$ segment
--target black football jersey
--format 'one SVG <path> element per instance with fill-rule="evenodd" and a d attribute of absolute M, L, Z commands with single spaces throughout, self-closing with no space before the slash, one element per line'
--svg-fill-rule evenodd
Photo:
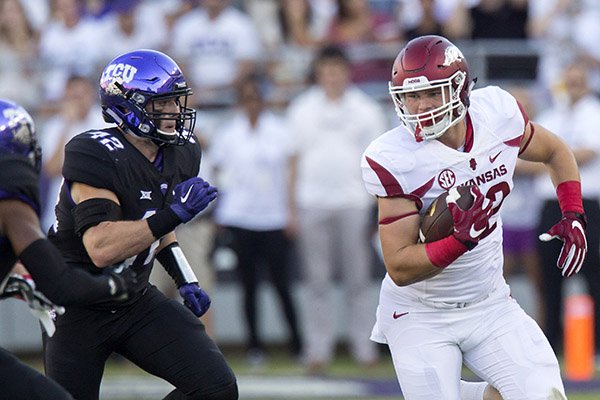
<path fill-rule="evenodd" d="M 0 201 L 10 199 L 18 199 L 28 204 L 39 214 L 40 207 L 39 198 L 39 187 L 38 183 L 39 175 L 28 159 L 18 155 L 3 155 L 0 158 Z M 4 279 L 11 270 L 17 259 L 8 238 L 0 235 L 0 281 Z"/>
<path fill-rule="evenodd" d="M 193 138 L 183 146 L 162 146 L 162 171 L 150 161 L 131 144 L 116 127 L 99 131 L 88 131 L 74 137 L 65 147 L 65 157 L 63 167 L 64 182 L 56 209 L 57 223 L 50 229 L 49 237 L 59 249 L 69 264 L 83 267 L 94 273 L 98 273 L 98 269 L 94 266 L 86 252 L 81 237 L 74 232 L 74 220 L 71 212 L 74 206 L 69 189 L 71 182 L 78 182 L 112 191 L 119 199 L 124 220 L 138 220 L 149 217 L 170 204 L 173 188 L 177 183 L 198 175 L 200 165 L 201 153 L 199 143 Z M 147 285 L 154 258 L 154 253 L 159 243 L 155 241 L 151 246 L 135 256 L 123 261 L 137 272 L 139 289 Z"/>

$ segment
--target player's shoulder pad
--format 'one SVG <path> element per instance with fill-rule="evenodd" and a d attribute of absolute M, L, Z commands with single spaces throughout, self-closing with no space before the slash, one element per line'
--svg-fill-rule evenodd
<path fill-rule="evenodd" d="M 104 188 L 114 190 L 114 183 L 117 179 L 117 167 L 120 157 L 123 157 L 128 148 L 124 142 L 125 139 L 121 136 L 115 128 L 111 128 L 103 130 L 95 130 L 83 132 L 69 141 L 65 147 L 65 159 L 63 165 L 63 177 L 68 181 L 74 181 L 88 184 L 95 187 Z"/>
<path fill-rule="evenodd" d="M 469 109 L 473 116 L 481 118 L 487 127 L 498 135 L 503 140 L 511 139 L 520 135 L 524 132 L 525 126 L 528 118 L 521 109 L 517 101 L 509 92 L 496 86 L 489 86 L 481 89 L 474 90 L 470 98 L 471 102 Z"/>
<path fill-rule="evenodd" d="M 39 194 L 39 174 L 28 159 L 19 155 L 3 155 L 0 159 L 0 199 L 19 199 L 26 202 L 33 207 L 35 211 L 39 213 L 40 209 Z"/>
<path fill-rule="evenodd" d="M 470 97 L 471 106 L 491 111 L 499 118 L 508 119 L 512 118 L 516 115 L 520 115 L 520 112 L 518 104 L 515 98 L 507 91 L 497 86 L 488 86 L 481 89 L 477 89 L 473 91 Z"/>
<path fill-rule="evenodd" d="M 417 167 L 415 152 L 422 144 L 418 143 L 410 133 L 404 126 L 399 126 L 374 139 L 364 152 L 361 158 L 361 167 L 363 179 L 368 193 L 380 197 L 384 197 L 398 195 L 406 191 L 402 188 L 407 185 L 404 181 L 404 175 Z"/>
<path fill-rule="evenodd" d="M 101 130 L 90 130 L 79 134 L 72 138 L 65 146 L 65 152 L 81 153 L 88 154 L 96 158 L 111 159 L 117 159 L 120 153 L 126 151 L 126 147 L 125 140 L 115 127 Z"/>

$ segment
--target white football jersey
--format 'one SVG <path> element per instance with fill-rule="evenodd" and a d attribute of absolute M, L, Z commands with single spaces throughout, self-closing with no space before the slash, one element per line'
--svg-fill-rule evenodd
<path fill-rule="evenodd" d="M 504 200 L 513 187 L 513 174 L 523 133 L 528 119 L 512 95 L 497 87 L 487 87 L 472 92 L 467 117 L 467 137 L 464 149 L 453 149 L 436 140 L 417 142 L 411 132 L 403 125 L 387 132 L 372 142 L 364 153 L 361 162 L 364 182 L 369 193 L 379 197 L 389 197 L 400 196 L 414 199 L 421 213 L 425 212 L 430 203 L 443 192 L 457 186 L 472 184 L 477 185 L 483 194 L 493 202 L 494 213 L 490 220 L 485 236 L 474 249 L 464 254 L 435 277 L 403 287 L 396 286 L 386 274 L 383 289 L 395 303 L 434 302 L 457 303 L 478 301 L 505 284 L 503 276 L 502 233 L 499 211 Z"/>

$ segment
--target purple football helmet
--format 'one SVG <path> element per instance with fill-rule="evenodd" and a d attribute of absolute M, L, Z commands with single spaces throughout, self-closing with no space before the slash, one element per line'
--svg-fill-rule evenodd
<path fill-rule="evenodd" d="M 34 123 L 32 118 L 28 112 L 21 106 L 9 100 L 0 99 L 0 154 L 14 154 L 21 155 L 27 158 L 39 173 L 41 167 L 41 150 L 37 142 Z"/>
<path fill-rule="evenodd" d="M 188 97 L 193 93 L 187 85 L 181 70 L 174 60 L 161 52 L 143 49 L 130 52 L 118 56 L 105 67 L 100 80 L 100 97 L 104 121 L 115 123 L 126 132 L 140 137 L 151 138 L 156 144 L 183 145 L 188 141 L 193 132 L 196 119 L 196 111 L 187 107 Z M 176 113 L 169 113 L 153 111 L 154 101 L 170 99 L 175 98 L 180 110 Z M 158 129 L 157 125 L 160 120 L 175 121 L 175 132 L 166 132 Z"/>

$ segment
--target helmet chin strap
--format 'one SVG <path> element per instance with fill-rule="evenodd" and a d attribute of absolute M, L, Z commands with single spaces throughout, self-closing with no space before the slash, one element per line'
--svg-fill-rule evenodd
<path fill-rule="evenodd" d="M 167 139 L 168 139 L 172 142 L 176 142 L 178 138 L 178 133 L 177 131 L 169 132 L 164 131 L 157 128 L 156 130 L 159 135 L 166 140 Z M 163 146 L 169 143 L 161 142 Z"/>

